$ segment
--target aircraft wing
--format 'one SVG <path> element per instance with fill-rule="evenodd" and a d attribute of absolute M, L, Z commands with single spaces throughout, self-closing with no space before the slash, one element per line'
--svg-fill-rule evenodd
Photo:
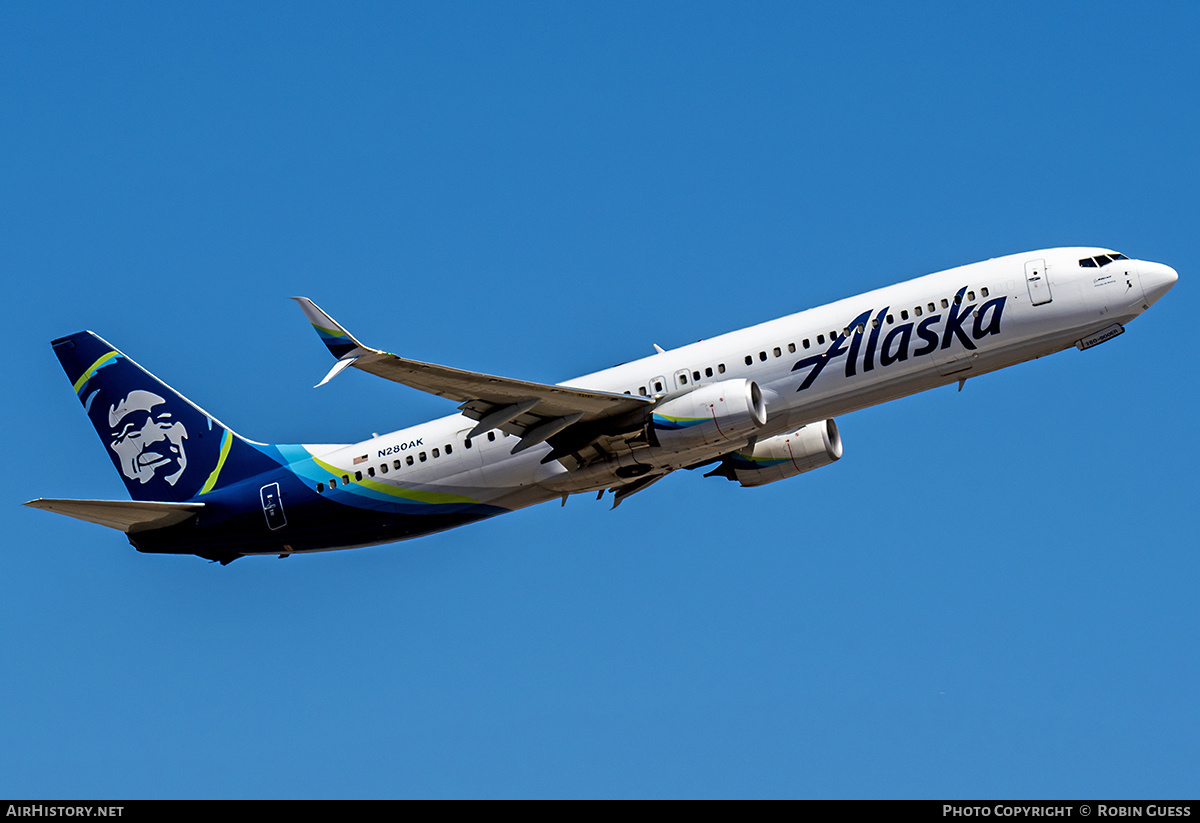
<path fill-rule="evenodd" d="M 475 372 L 414 360 L 365 346 L 310 300 L 303 297 L 294 297 L 309 321 L 338 361 L 318 386 L 322 385 L 350 366 L 416 389 L 457 401 L 464 415 L 479 422 L 468 436 L 472 437 L 495 428 L 520 437 L 514 453 L 556 436 L 571 427 L 576 434 L 569 446 L 592 443 L 601 436 L 614 434 L 640 420 L 642 410 L 655 402 L 646 397 L 538 383 Z M 563 440 L 555 439 L 556 452 Z"/>

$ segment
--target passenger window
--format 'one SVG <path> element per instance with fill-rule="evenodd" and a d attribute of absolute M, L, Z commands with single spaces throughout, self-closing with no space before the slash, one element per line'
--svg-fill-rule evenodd
<path fill-rule="evenodd" d="M 393 460 L 393 468 L 397 471 L 401 469 L 403 465 L 399 459 Z"/>
<path fill-rule="evenodd" d="M 444 448 L 445 448 L 445 453 L 449 456 L 452 452 L 452 444 L 446 444 Z"/>
<path fill-rule="evenodd" d="M 368 470 L 368 474 L 371 478 L 375 476 L 375 472 L 374 467 L 369 467 Z"/>
<path fill-rule="evenodd" d="M 687 385 L 688 379 L 686 373 L 681 373 L 678 377 L 679 381 L 681 385 Z"/>
<path fill-rule="evenodd" d="M 472 442 L 471 438 L 465 438 L 464 443 L 464 447 L 468 449 L 472 448 Z"/>
<path fill-rule="evenodd" d="M 949 304 L 948 300 L 946 298 L 942 298 L 941 301 L 942 308 L 944 309 L 948 308 Z"/>
<path fill-rule="evenodd" d="M 752 365 L 753 359 L 751 355 L 747 355 L 745 358 L 745 363 L 747 366 Z"/>
<path fill-rule="evenodd" d="M 936 311 L 936 307 L 935 303 L 932 302 L 928 304 L 928 310 L 931 314 L 932 313 Z"/>
<path fill-rule="evenodd" d="M 324 484 L 320 482 L 316 485 L 316 489 L 319 493 L 323 493 L 324 491 Z"/>
<path fill-rule="evenodd" d="M 699 371 L 694 371 L 693 374 L 693 381 L 695 382 L 699 382 L 701 378 L 700 373 Z"/>
<path fill-rule="evenodd" d="M 440 457 L 440 452 L 438 448 L 434 447 L 432 450 L 432 458 L 436 458 Z"/>
<path fill-rule="evenodd" d="M 386 474 L 388 471 L 388 464 L 384 463 L 380 465 L 380 472 Z"/>
<path fill-rule="evenodd" d="M 348 475 L 343 475 L 342 478 L 343 481 L 343 485 L 349 485 L 350 481 Z"/>
<path fill-rule="evenodd" d="M 823 345 L 825 341 L 824 340 L 824 335 L 822 334 L 818 334 L 817 339 L 818 346 L 819 345 Z"/>
<path fill-rule="evenodd" d="M 792 343 L 788 343 L 788 349 L 789 353 L 795 353 L 796 351 L 796 344 Z"/>
<path fill-rule="evenodd" d="M 724 364 L 719 364 L 718 367 L 718 372 L 722 374 L 726 372 L 726 368 Z"/>
<path fill-rule="evenodd" d="M 901 313 L 901 319 L 903 320 L 907 320 L 909 316 L 908 311 L 906 310 L 902 310 Z"/>
<path fill-rule="evenodd" d="M 493 431 L 489 431 L 488 434 L 488 438 L 489 442 L 494 442 L 495 440 L 495 432 Z"/>
<path fill-rule="evenodd" d="M 705 369 L 705 373 L 706 377 L 710 377 L 710 379 L 713 375 L 713 370 L 710 366 Z"/>
<path fill-rule="evenodd" d="M 773 350 L 773 354 L 776 358 L 780 357 L 782 353 L 780 348 L 776 346 Z"/>
<path fill-rule="evenodd" d="M 414 459 L 413 455 L 408 455 L 406 458 L 406 465 L 410 466 L 414 465 Z"/>
<path fill-rule="evenodd" d="M 810 348 L 810 341 L 806 338 L 802 340 L 802 344 L 803 348 L 807 349 Z"/>
<path fill-rule="evenodd" d="M 419 453 L 418 458 L 420 462 L 427 462 L 427 453 L 423 451 Z"/>
<path fill-rule="evenodd" d="M 639 395 L 644 396 L 648 396 L 647 389 L 644 387 L 639 387 L 638 392 L 639 390 Z"/>
<path fill-rule="evenodd" d="M 974 301 L 975 299 L 975 295 L 973 291 L 968 291 L 967 296 L 967 300 L 970 301 Z"/>
<path fill-rule="evenodd" d="M 922 313 L 922 308 L 920 306 L 916 306 L 915 308 L 914 306 L 914 312 L 916 317 L 921 317 L 923 312 Z"/>
<path fill-rule="evenodd" d="M 661 382 L 657 381 L 656 380 L 654 384 L 656 392 L 662 392 L 663 390 L 663 386 Z"/>
<path fill-rule="evenodd" d="M 362 480 L 362 472 L 360 471 L 356 471 L 355 474 L 355 478 L 358 482 Z"/>
<path fill-rule="evenodd" d="M 760 361 L 764 361 L 764 363 L 767 359 L 767 355 L 765 351 L 760 351 L 759 356 Z"/>
<path fill-rule="evenodd" d="M 983 287 L 981 290 L 981 295 L 984 299 L 985 298 L 989 296 L 989 291 L 987 287 Z"/>
<path fill-rule="evenodd" d="M 890 313 L 886 317 L 886 322 L 887 324 L 891 324 L 894 322 L 893 317 Z"/>

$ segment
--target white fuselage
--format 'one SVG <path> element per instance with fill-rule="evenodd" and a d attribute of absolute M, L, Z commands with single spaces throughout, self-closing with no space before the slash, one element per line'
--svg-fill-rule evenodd
<path fill-rule="evenodd" d="M 1085 268 L 1080 261 L 1114 253 L 1101 248 L 1060 248 L 1007 256 L 931 274 L 569 380 L 559 385 L 654 397 L 666 402 L 712 382 L 744 378 L 757 382 L 765 401 L 768 419 L 754 437 L 762 439 L 797 430 L 804 425 L 1009 366 L 1068 348 L 1086 337 L 1136 318 L 1175 282 L 1175 271 L 1160 264 L 1121 258 Z M 552 449 L 547 443 L 511 455 L 516 438 L 496 431 L 465 441 L 476 421 L 457 413 L 347 447 L 309 447 L 321 460 L 345 473 L 367 470 L 374 481 L 416 490 L 457 494 L 510 510 L 574 493 L 606 488 L 613 483 L 612 467 L 572 472 L 559 461 L 540 462 Z M 647 442 L 617 457 L 660 473 L 716 459 L 722 451 L 707 447 L 680 452 Z"/>

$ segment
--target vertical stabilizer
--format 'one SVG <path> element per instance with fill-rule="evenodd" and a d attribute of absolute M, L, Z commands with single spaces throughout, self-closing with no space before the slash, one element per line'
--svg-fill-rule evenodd
<path fill-rule="evenodd" d="M 240 437 L 95 334 L 84 331 L 53 341 L 53 348 L 110 457 L 134 500 L 176 502 L 186 501 L 279 465 L 260 449 Z"/>

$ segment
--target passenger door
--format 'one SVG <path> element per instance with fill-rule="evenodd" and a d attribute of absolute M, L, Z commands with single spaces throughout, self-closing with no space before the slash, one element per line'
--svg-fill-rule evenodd
<path fill-rule="evenodd" d="M 1052 298 L 1049 283 L 1045 269 L 1045 261 L 1041 259 L 1026 261 L 1025 268 L 1027 285 L 1032 305 L 1036 306 L 1051 302 Z"/>

